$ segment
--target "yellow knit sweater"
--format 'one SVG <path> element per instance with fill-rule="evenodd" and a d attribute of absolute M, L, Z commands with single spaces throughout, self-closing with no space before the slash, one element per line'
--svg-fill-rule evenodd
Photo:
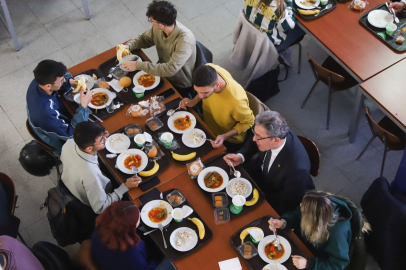
<path fill-rule="evenodd" d="M 226 82 L 226 87 L 221 93 L 214 93 L 206 99 L 203 99 L 203 113 L 204 121 L 216 136 L 227 132 L 234 128 L 238 131 L 238 135 L 229 138 L 227 141 L 238 144 L 243 143 L 246 135 L 246 131 L 254 125 L 254 116 L 252 111 L 249 107 L 249 102 L 245 91 L 242 86 L 235 81 L 229 72 L 219 66 L 212 64 L 206 64 L 209 66 L 213 67 L 217 72 Z"/>

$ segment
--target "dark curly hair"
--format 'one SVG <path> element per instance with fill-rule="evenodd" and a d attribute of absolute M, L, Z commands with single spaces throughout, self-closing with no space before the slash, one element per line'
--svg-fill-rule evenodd
<path fill-rule="evenodd" d="M 171 26 L 175 24 L 177 16 L 177 11 L 172 3 L 171 3 L 167 1 L 160 1 L 154 0 L 153 2 L 149 4 L 146 15 L 149 19 L 151 17 L 158 22 L 167 26 Z"/>
<path fill-rule="evenodd" d="M 136 232 L 136 227 L 140 214 L 138 207 L 129 201 L 119 201 L 113 203 L 98 216 L 96 220 L 96 229 L 99 234 L 101 242 L 109 249 L 123 252 L 134 247 L 141 241 Z"/>

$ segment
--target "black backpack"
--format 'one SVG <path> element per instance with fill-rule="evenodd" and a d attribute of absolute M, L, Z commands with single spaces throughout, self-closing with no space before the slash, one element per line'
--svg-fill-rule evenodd
<path fill-rule="evenodd" d="M 47 217 L 51 227 L 51 231 L 59 246 L 64 247 L 68 245 L 74 244 L 77 242 L 81 243 L 83 240 L 90 239 L 95 226 L 95 219 L 97 216 L 91 207 L 84 204 L 74 197 L 64 184 L 60 178 L 57 186 L 48 190 L 48 195 L 42 208 L 47 206 Z"/>

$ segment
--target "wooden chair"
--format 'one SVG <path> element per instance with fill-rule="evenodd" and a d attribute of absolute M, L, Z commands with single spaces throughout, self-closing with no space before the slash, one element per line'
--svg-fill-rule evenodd
<path fill-rule="evenodd" d="M 270 110 L 266 105 L 259 100 L 259 99 L 249 92 L 246 92 L 249 102 L 249 106 L 250 108 L 253 112 L 254 116 L 255 116 L 264 111 Z"/>
<path fill-rule="evenodd" d="M 309 62 L 312 70 L 316 80 L 310 91 L 301 106 L 302 110 L 310 96 L 314 90 L 319 81 L 323 82 L 323 83 L 329 87 L 328 100 L 327 123 L 326 128 L 328 131 L 329 126 L 331 103 L 331 96 L 333 92 L 337 92 L 349 89 L 358 84 L 356 80 L 352 78 L 350 74 L 343 68 L 332 58 L 330 56 L 320 65 L 312 59 L 308 52 Z"/>
<path fill-rule="evenodd" d="M 15 210 L 18 197 L 16 194 L 15 190 L 15 186 L 13 181 L 10 177 L 5 174 L 0 172 L 0 182 L 2 185 L 7 195 L 7 199 L 9 203 L 10 208 L 9 211 L 11 215 L 15 215 Z M 27 246 L 26 242 L 24 240 L 20 234 L 21 233 L 17 232 L 17 236 L 20 238 L 22 243 Z"/>
<path fill-rule="evenodd" d="M 386 155 L 387 151 L 394 150 L 404 150 L 406 145 L 405 132 L 401 129 L 386 116 L 377 123 L 374 121 L 370 115 L 369 109 L 370 108 L 366 107 L 366 115 L 369 126 L 373 135 L 372 137 L 359 155 L 356 159 L 358 161 L 375 138 L 378 137 L 384 144 L 384 149 L 383 158 L 380 175 L 382 178 L 385 163 Z"/>
<path fill-rule="evenodd" d="M 58 156 L 57 156 L 53 153 L 54 149 L 54 148 L 44 142 L 34 131 L 29 123 L 28 118 L 26 121 L 26 128 L 28 132 L 35 141 L 46 151 L 55 159 L 56 163 L 55 167 L 56 167 L 57 172 L 58 176 L 60 175 L 59 164 L 61 163 Z"/>
<path fill-rule="evenodd" d="M 313 141 L 306 137 L 298 135 L 299 136 L 297 136 L 304 146 L 309 157 L 311 165 L 310 174 L 315 177 L 319 174 L 320 164 L 320 153 L 317 146 L 316 145 Z"/>

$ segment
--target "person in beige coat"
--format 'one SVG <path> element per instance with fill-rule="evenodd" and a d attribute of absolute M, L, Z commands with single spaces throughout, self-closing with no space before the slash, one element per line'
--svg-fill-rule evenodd
<path fill-rule="evenodd" d="M 126 44 L 131 51 L 136 49 L 147 48 L 156 46 L 159 59 L 157 63 L 129 61 L 121 65 L 128 70 L 142 70 L 149 74 L 162 77 L 166 77 L 176 88 L 183 96 L 189 91 L 193 91 L 192 80 L 192 75 L 194 70 L 196 59 L 196 41 L 192 32 L 182 24 L 176 20 L 177 11 L 172 3 L 165 1 L 153 1 L 149 6 L 146 14 L 152 25 L 151 29 L 146 31 L 138 37 Z"/>

